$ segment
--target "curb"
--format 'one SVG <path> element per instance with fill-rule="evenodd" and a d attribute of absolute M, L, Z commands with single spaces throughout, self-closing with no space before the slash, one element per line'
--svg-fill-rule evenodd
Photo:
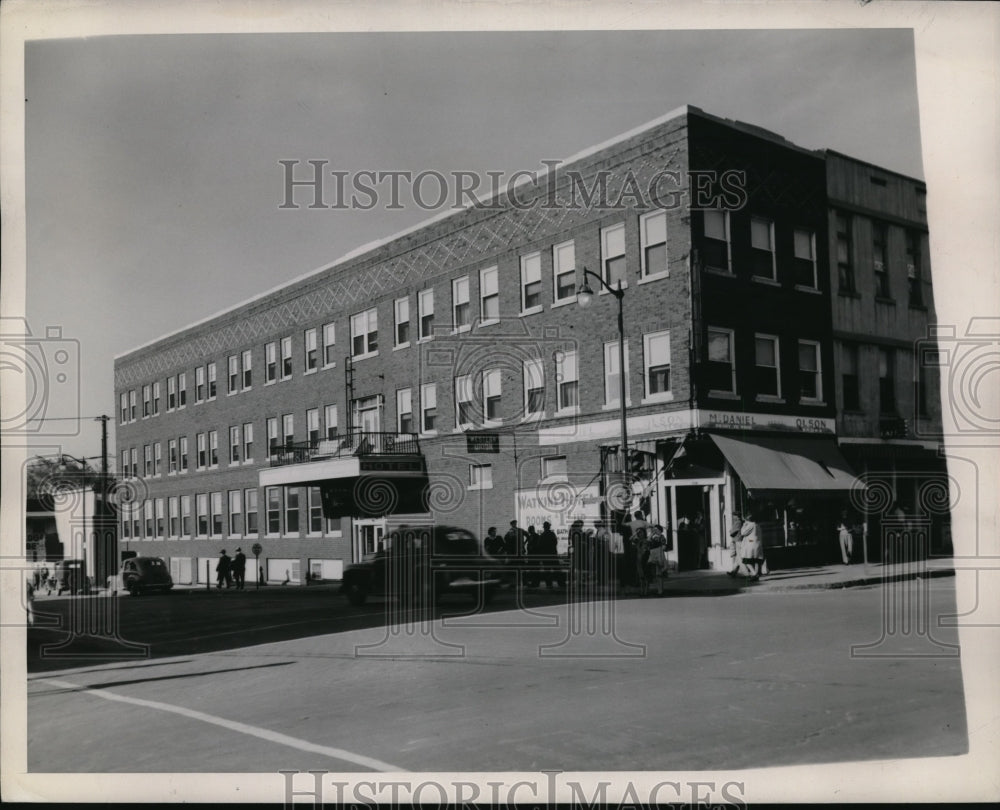
<path fill-rule="evenodd" d="M 928 579 L 955 576 L 955 569 L 938 569 L 918 572 L 863 577 L 856 579 L 826 582 L 799 584 L 773 584 L 765 583 L 763 590 L 772 592 L 810 590 L 831 590 L 921 579 Z M 761 589 L 748 585 L 742 585 L 739 592 L 753 592 Z"/>

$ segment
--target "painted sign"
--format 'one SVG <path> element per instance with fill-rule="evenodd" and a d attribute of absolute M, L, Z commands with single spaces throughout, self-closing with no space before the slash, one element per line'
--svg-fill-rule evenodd
<path fill-rule="evenodd" d="M 701 428 L 746 431 L 779 431 L 814 434 L 835 434 L 834 419 L 815 417 L 737 412 L 711 411 L 698 411 L 698 424 Z"/>
<path fill-rule="evenodd" d="M 467 452 L 471 454 L 476 453 L 486 453 L 495 454 L 499 453 L 499 434 L 488 432 L 465 432 L 467 443 Z"/>
<path fill-rule="evenodd" d="M 582 521 L 585 528 L 592 528 L 595 520 L 600 519 L 600 508 L 601 498 L 597 484 L 581 487 L 568 480 L 541 481 L 535 488 L 516 490 L 516 517 L 519 527 L 526 530 L 532 524 L 540 534 L 544 522 L 548 521 L 557 536 L 559 554 L 567 553 L 570 528 L 575 521 Z"/>

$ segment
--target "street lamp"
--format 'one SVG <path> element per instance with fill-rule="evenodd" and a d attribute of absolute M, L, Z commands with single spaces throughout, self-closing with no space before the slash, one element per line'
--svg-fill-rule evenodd
<path fill-rule="evenodd" d="M 588 308 L 592 301 L 594 293 L 587 281 L 587 275 L 595 278 L 606 291 L 614 296 L 618 305 L 618 325 L 619 339 L 618 343 L 619 355 L 619 385 L 621 432 L 621 445 L 620 449 L 622 482 L 624 483 L 626 472 L 628 468 L 628 449 L 625 368 L 624 330 L 623 307 L 624 290 L 620 278 L 616 289 L 612 287 L 601 276 L 583 267 L 583 283 L 577 294 L 577 301 L 582 309 Z"/>

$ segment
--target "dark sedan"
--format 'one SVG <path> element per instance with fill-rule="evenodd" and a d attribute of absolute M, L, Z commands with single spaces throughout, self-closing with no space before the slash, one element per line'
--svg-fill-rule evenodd
<path fill-rule="evenodd" d="M 166 592 L 172 589 L 174 584 L 168 569 L 163 559 L 158 557 L 134 557 L 124 561 L 119 575 L 121 587 L 135 597 L 150 592 Z"/>
<path fill-rule="evenodd" d="M 470 595 L 485 606 L 502 582 L 502 563 L 484 552 L 476 536 L 464 529 L 445 526 L 403 526 L 388 534 L 383 548 L 359 563 L 351 565 L 344 571 L 342 590 L 353 605 L 362 605 L 370 594 L 383 595 L 403 601 L 431 603 L 452 592 Z"/>

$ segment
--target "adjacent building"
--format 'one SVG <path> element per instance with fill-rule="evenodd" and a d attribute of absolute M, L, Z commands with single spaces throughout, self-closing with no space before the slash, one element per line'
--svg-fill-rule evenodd
<path fill-rule="evenodd" d="M 221 549 L 259 550 L 259 566 L 268 581 L 337 580 L 345 565 L 377 549 L 390 523 L 434 519 L 485 533 L 490 526 L 554 524 L 564 549 L 571 528 L 641 509 L 675 534 L 672 557 L 680 568 L 728 565 L 728 528 L 736 511 L 758 515 L 774 565 L 826 559 L 834 552 L 837 522 L 844 510 L 864 524 L 872 505 L 857 477 L 884 475 L 895 499 L 913 506 L 916 491 L 901 475 L 919 449 L 919 465 L 936 454 L 941 420 L 932 368 L 918 373 L 905 355 L 933 322 L 926 226 L 918 211 L 922 183 L 834 154 L 803 149 L 766 130 L 719 118 L 688 106 L 568 160 L 551 173 L 480 205 L 438 218 L 272 291 L 115 358 L 119 474 L 141 481 L 143 496 L 121 514 L 121 536 L 135 549 L 167 558 L 179 582 L 205 581 Z M 897 303 L 888 316 L 876 260 L 868 261 L 869 221 L 884 228 L 882 267 Z M 622 367 L 616 296 L 597 284 L 589 307 L 581 307 L 585 268 L 623 295 L 625 363 Z M 893 406 L 873 398 L 886 349 L 893 349 Z M 628 456 L 622 471 L 620 376 L 624 370 Z M 904 429 L 919 431 L 919 442 L 899 434 L 910 408 L 924 408 Z M 885 180 L 883 195 L 868 189 L 868 174 Z M 841 226 L 846 215 L 850 223 L 848 251 L 842 252 Z M 845 290 L 843 256 L 848 255 L 854 286 Z"/>

